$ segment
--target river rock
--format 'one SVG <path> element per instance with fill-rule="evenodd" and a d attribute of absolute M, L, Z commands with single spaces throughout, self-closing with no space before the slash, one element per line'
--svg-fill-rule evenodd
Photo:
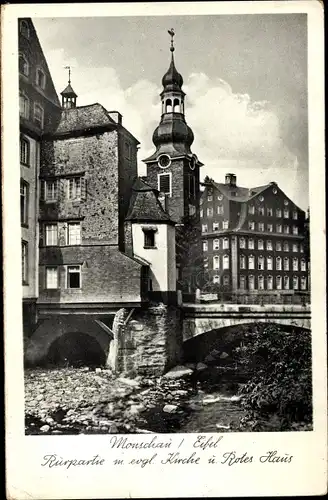
<path fill-rule="evenodd" d="M 225 352 L 222 352 L 220 355 L 220 359 L 225 359 L 229 357 L 229 354 Z"/>
<path fill-rule="evenodd" d="M 197 371 L 201 371 L 209 367 L 205 364 L 201 362 L 199 362 L 198 364 L 197 362 L 196 369 Z"/>
<path fill-rule="evenodd" d="M 95 369 L 96 374 L 97 373 L 101 373 L 102 371 L 102 369 L 98 367 L 98 368 Z"/>
<path fill-rule="evenodd" d="M 50 426 L 48 425 L 43 425 L 40 429 L 43 433 L 44 431 L 44 433 L 49 431 L 50 430 Z"/>
<path fill-rule="evenodd" d="M 139 387 L 140 383 L 138 380 L 125 378 L 121 377 L 123 378 L 118 378 L 117 381 L 122 383 L 131 387 Z"/>
<path fill-rule="evenodd" d="M 218 423 L 216 425 L 217 430 L 218 429 L 230 430 L 231 426 L 230 428 L 230 425 L 225 425 Z"/>
<path fill-rule="evenodd" d="M 173 379 L 182 378 L 188 376 L 190 376 L 193 372 L 193 370 L 185 366 L 181 365 L 175 367 L 168 372 L 163 376 L 163 378 L 168 379 Z"/>
<path fill-rule="evenodd" d="M 175 405 L 168 404 L 163 407 L 163 411 L 166 413 L 175 413 L 178 407 L 179 406 Z"/>

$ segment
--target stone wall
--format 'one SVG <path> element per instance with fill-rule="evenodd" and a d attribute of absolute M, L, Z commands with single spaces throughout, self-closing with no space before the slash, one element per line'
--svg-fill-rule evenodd
<path fill-rule="evenodd" d="M 139 374 L 148 376 L 153 375 L 160 375 L 181 361 L 182 357 L 182 321 L 180 308 L 170 305 L 159 304 L 138 310 L 133 310 L 132 314 L 126 309 L 122 309 L 116 314 L 113 326 L 114 340 L 111 345 L 108 363 L 116 372 L 123 372 L 127 375 Z"/>

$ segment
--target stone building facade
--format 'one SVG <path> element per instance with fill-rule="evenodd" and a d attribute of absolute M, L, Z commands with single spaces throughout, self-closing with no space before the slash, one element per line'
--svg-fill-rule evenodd
<path fill-rule="evenodd" d="M 274 181 L 266 185 L 248 189 L 237 185 L 236 175 L 226 174 L 225 183 L 218 183 L 211 180 L 206 183 L 201 199 L 201 215 L 204 268 L 208 284 L 214 285 L 218 290 L 230 292 L 268 292 L 291 293 L 308 291 L 308 264 L 304 250 L 304 230 L 305 214 L 279 187 Z"/>

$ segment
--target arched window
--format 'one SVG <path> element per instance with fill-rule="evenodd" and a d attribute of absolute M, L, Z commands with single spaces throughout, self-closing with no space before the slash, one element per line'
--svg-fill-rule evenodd
<path fill-rule="evenodd" d="M 267 288 L 268 290 L 272 290 L 273 288 L 273 278 L 270 274 L 267 278 Z"/>
<path fill-rule="evenodd" d="M 228 249 L 229 247 L 229 240 L 228 238 L 224 238 L 223 241 L 223 247 L 224 249 Z"/>
<path fill-rule="evenodd" d="M 245 276 L 241 275 L 240 278 L 240 288 L 241 290 L 245 290 L 246 286 L 246 281 Z"/>
<path fill-rule="evenodd" d="M 219 275 L 215 275 L 214 277 L 213 275 L 213 283 L 216 284 L 220 284 L 220 277 Z"/>
<path fill-rule="evenodd" d="M 301 277 L 301 288 L 302 290 L 306 290 L 307 286 L 307 280 L 305 276 Z"/>
<path fill-rule="evenodd" d="M 297 276 L 294 276 L 293 279 L 293 289 L 296 290 L 299 288 L 299 281 Z"/>
<path fill-rule="evenodd" d="M 287 271 L 289 270 L 289 259 L 288 257 L 284 257 L 284 270 Z"/>
<path fill-rule="evenodd" d="M 276 276 L 276 287 L 278 290 L 282 289 L 282 281 L 281 276 L 277 275 L 279 276 Z"/>
<path fill-rule="evenodd" d="M 29 75 L 29 64 L 27 59 L 25 55 L 21 53 L 19 55 L 19 72 L 24 75 L 27 76 Z"/>
<path fill-rule="evenodd" d="M 294 257 L 293 260 L 293 271 L 298 271 L 298 258 Z"/>
<path fill-rule="evenodd" d="M 282 270 L 282 260 L 280 256 L 276 257 L 276 270 Z"/>
<path fill-rule="evenodd" d="M 264 258 L 262 255 L 258 257 L 258 269 L 260 270 L 264 270 Z"/>
<path fill-rule="evenodd" d="M 248 249 L 254 249 L 254 240 L 253 238 L 249 238 L 248 243 Z"/>
<path fill-rule="evenodd" d="M 290 251 L 289 250 L 289 244 L 288 242 L 284 242 L 283 245 L 283 250 L 286 252 Z"/>
<path fill-rule="evenodd" d="M 171 99 L 167 99 L 166 102 L 166 108 L 165 112 L 168 113 L 172 112 L 172 101 Z"/>
<path fill-rule="evenodd" d="M 287 290 L 289 289 L 289 278 L 288 276 L 284 276 L 283 281 L 284 285 L 284 289 Z"/>
<path fill-rule="evenodd" d="M 226 253 L 223 257 L 223 269 L 229 269 L 229 255 L 226 255 Z"/>
<path fill-rule="evenodd" d="M 246 248 L 246 241 L 244 237 L 240 237 L 239 242 L 240 249 L 241 248 Z"/>
<path fill-rule="evenodd" d="M 179 99 L 177 99 L 175 98 L 173 102 L 173 112 L 180 113 L 180 103 Z"/>
<path fill-rule="evenodd" d="M 248 284 L 249 290 L 254 290 L 255 286 L 254 276 L 253 275 L 249 275 L 248 280 Z"/>
<path fill-rule="evenodd" d="M 203 240 L 203 250 L 204 252 L 208 251 L 208 242 L 207 240 Z"/>
<path fill-rule="evenodd" d="M 21 20 L 19 25 L 20 31 L 20 32 L 24 37 L 29 38 L 29 29 L 28 22 L 24 20 Z"/>
<path fill-rule="evenodd" d="M 258 275 L 258 288 L 259 290 L 263 290 L 264 288 L 264 278 L 261 274 L 259 277 Z"/>
<path fill-rule="evenodd" d="M 248 260 L 248 269 L 254 269 L 255 265 L 255 259 L 253 255 L 249 255 Z"/>
<path fill-rule="evenodd" d="M 214 256 L 213 259 L 213 269 L 219 269 L 220 267 L 220 257 L 218 256 Z"/>
<path fill-rule="evenodd" d="M 262 239 L 259 239 L 258 242 L 258 248 L 259 250 L 263 250 L 264 248 L 264 243 Z"/>
<path fill-rule="evenodd" d="M 273 257 L 271 256 L 267 256 L 267 270 L 273 270 Z"/>
<path fill-rule="evenodd" d="M 219 239 L 214 239 L 213 244 L 213 250 L 219 250 L 220 246 L 220 244 Z"/>
<path fill-rule="evenodd" d="M 301 271 L 306 271 L 306 263 L 305 259 L 302 258 L 301 261 Z"/>
<path fill-rule="evenodd" d="M 245 255 L 240 255 L 240 269 L 246 269 L 246 259 Z"/>

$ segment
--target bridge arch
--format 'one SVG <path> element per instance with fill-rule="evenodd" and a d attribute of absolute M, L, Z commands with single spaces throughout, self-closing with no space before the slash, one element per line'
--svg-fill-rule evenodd
<path fill-rule="evenodd" d="M 104 365 L 107 360 L 111 342 L 114 338 L 110 333 L 110 329 L 106 327 L 102 328 L 100 323 L 89 317 L 76 317 L 72 315 L 68 316 L 62 316 L 41 320 L 34 333 L 28 340 L 25 349 L 25 363 L 28 365 L 37 365 L 49 363 L 58 364 L 63 364 L 65 357 L 68 362 L 76 363 L 80 357 L 80 361 L 86 364 L 91 364 Z M 83 349 L 89 351 L 83 356 Z"/>

